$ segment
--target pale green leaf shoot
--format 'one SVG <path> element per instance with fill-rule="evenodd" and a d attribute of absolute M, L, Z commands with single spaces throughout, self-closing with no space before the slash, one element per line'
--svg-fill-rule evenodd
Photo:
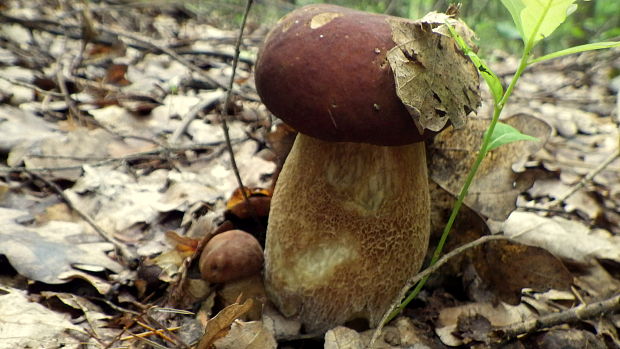
<path fill-rule="evenodd" d="M 531 64 L 556 58 L 571 54 L 602 49 L 614 48 L 615 47 L 620 47 L 620 41 L 616 41 L 614 42 L 603 42 L 586 44 L 573 47 L 555 52 L 533 59 L 528 62 L 528 64 Z"/>
<path fill-rule="evenodd" d="M 486 150 L 487 152 L 497 148 L 502 145 L 518 141 L 526 140 L 531 141 L 539 141 L 539 139 L 535 137 L 521 133 L 520 131 L 513 127 L 507 124 L 500 122 L 498 122 L 495 127 L 488 146 Z"/>
<path fill-rule="evenodd" d="M 565 21 L 568 15 L 575 11 L 576 7 L 575 0 L 502 0 L 503 5 L 509 10 L 517 28 L 521 34 L 523 40 L 526 46 L 532 47 L 541 40 L 547 37 L 553 33 L 557 27 Z"/>

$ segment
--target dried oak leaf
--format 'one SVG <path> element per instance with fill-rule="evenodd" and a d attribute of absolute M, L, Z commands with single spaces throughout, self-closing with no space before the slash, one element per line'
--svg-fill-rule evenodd
<path fill-rule="evenodd" d="M 522 288 L 530 288 L 540 292 L 544 292 L 550 289 L 569 291 L 573 277 L 561 261 L 550 253 L 541 248 L 502 240 L 493 241 L 476 248 L 473 260 L 474 265 L 479 276 L 500 300 L 512 305 L 519 305 Z"/>
<path fill-rule="evenodd" d="M 427 129 L 434 131 L 441 131 L 449 121 L 457 128 L 464 126 L 466 116 L 480 105 L 478 71 L 468 58 L 464 56 L 448 33 L 444 21 L 448 21 L 460 31 L 462 36 L 469 37 L 473 36 L 473 32 L 460 21 L 443 14 L 433 13 L 417 21 L 409 21 L 397 19 L 389 19 L 388 21 L 392 29 L 392 38 L 396 45 L 386 55 L 395 77 L 397 95 L 406 107 L 420 131 Z"/>
<path fill-rule="evenodd" d="M 533 116 L 525 114 L 518 114 L 502 121 L 524 133 L 538 138 L 541 142 L 519 141 L 504 145 L 489 152 L 481 164 L 465 199 L 465 204 L 486 217 L 498 220 L 505 220 L 510 213 L 514 210 L 517 196 L 531 186 L 534 180 L 533 170 L 522 173 L 515 173 L 514 168 L 521 168 L 529 155 L 538 151 L 550 136 L 551 128 L 547 123 Z M 490 120 L 469 118 L 467 128 L 459 129 L 449 128 L 435 136 L 428 148 L 428 165 L 430 178 L 442 188 L 455 196 L 459 193 L 467 175 L 474 162 L 481 144 L 483 135 Z"/>
<path fill-rule="evenodd" d="M 72 323 L 69 316 L 49 309 L 42 305 L 31 301 L 25 291 L 9 288 L 3 286 L 0 290 L 0 331 L 0 348 L 34 348 L 53 347 L 77 348 L 80 344 L 80 340 L 71 334 L 84 332 L 78 325 Z"/>
<path fill-rule="evenodd" d="M 122 266 L 108 257 L 105 253 L 113 249 L 113 244 L 105 242 L 98 242 L 98 236 L 84 232 L 82 226 L 71 222 L 51 221 L 41 226 L 28 226 L 18 223 L 28 218 L 28 213 L 20 210 L 0 208 L 0 254 L 5 255 L 11 264 L 19 274 L 31 279 L 51 284 L 67 283 L 72 277 L 84 278 L 84 274 L 74 268 L 92 271 L 101 271 L 107 269 L 117 273 L 123 270 Z M 98 290 L 103 288 L 99 285 L 94 285 Z M 95 279 L 87 279 L 92 283 Z"/>

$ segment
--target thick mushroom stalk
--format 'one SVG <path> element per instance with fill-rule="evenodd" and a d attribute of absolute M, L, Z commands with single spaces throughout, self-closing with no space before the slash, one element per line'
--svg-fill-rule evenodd
<path fill-rule="evenodd" d="M 267 291 L 271 299 L 286 316 L 298 315 L 308 331 L 322 330 L 358 317 L 369 319 L 372 325 L 377 323 L 409 276 L 419 269 L 427 248 L 429 227 L 429 197 L 424 142 L 389 147 L 357 143 L 332 143 L 299 134 L 282 170 L 272 200 L 267 236 L 265 277 Z"/>

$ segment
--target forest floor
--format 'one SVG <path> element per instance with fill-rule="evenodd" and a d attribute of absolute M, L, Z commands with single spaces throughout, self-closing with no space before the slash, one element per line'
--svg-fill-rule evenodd
<path fill-rule="evenodd" d="M 252 72 L 258 50 L 269 28 L 252 21 L 245 30 L 229 108 L 225 107 L 238 31 L 217 29 L 181 5 L 151 6 L 146 3 L 83 2 L 25 1 L 8 0 L 0 4 L 0 342 L 0 348 L 186 348 L 194 346 L 201 348 L 364 348 L 374 331 L 363 326 L 337 327 L 320 336 L 304 335 L 295 321 L 285 319 L 266 302 L 260 273 L 240 281 L 212 284 L 200 279 L 196 259 L 208 237 L 229 229 L 245 229 L 263 244 L 273 177 L 288 152 L 295 133 L 279 124 L 261 103 L 255 89 Z M 620 183 L 619 136 L 620 110 L 620 49 L 574 55 L 533 66 L 524 74 L 503 114 L 505 122 L 541 141 L 516 143 L 494 150 L 482 166 L 449 241 L 449 250 L 493 233 L 508 239 L 486 241 L 452 258 L 434 274 L 418 298 L 384 328 L 377 342 L 377 348 L 440 348 L 448 346 L 530 348 L 620 348 Z M 483 91 L 483 106 L 464 130 L 449 130 L 427 144 L 433 201 L 433 248 L 461 184 L 471 164 L 492 110 L 488 91 Z M 498 52 L 490 65 L 506 83 L 514 74 L 518 59 Z M 258 218 L 243 210 L 239 181 L 246 187 Z M 238 170 L 233 169 L 222 124 L 225 120 Z"/>

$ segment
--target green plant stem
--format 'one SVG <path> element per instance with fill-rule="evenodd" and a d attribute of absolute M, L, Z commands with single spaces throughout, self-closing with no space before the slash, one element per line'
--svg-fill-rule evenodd
<path fill-rule="evenodd" d="M 466 178 L 463 186 L 458 196 L 447 223 L 429 264 L 431 266 L 435 264 L 440 257 L 450 232 L 466 196 L 480 165 L 486 156 L 488 152 L 489 145 L 491 141 L 493 132 L 505 105 L 511 94 L 518 80 L 527 66 L 529 57 L 534 44 L 533 39 L 528 41 L 525 47 L 518 67 L 508 87 L 499 102 L 494 105 L 494 111 L 492 119 L 484 138 L 476 159 Z M 418 282 L 414 289 L 399 306 L 395 308 L 387 319 L 386 323 L 390 321 L 404 309 L 419 293 L 430 276 L 427 276 Z"/>

